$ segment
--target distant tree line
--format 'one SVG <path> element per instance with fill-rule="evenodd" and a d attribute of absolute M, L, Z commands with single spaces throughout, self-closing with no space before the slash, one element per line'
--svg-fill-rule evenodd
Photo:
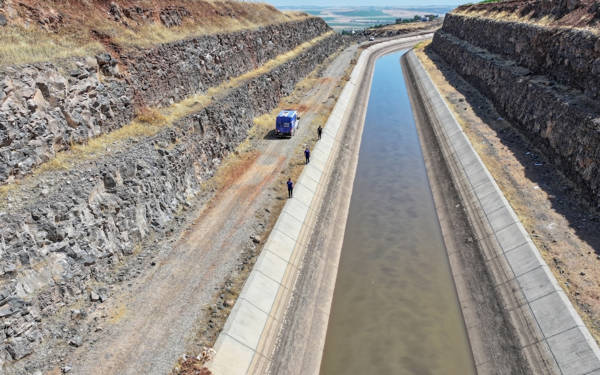
<path fill-rule="evenodd" d="M 431 14 L 427 14 L 423 16 L 416 15 L 412 18 L 397 18 L 395 22 L 397 24 L 411 23 L 414 22 L 431 21 L 439 17 L 437 16 L 439 15 Z"/>

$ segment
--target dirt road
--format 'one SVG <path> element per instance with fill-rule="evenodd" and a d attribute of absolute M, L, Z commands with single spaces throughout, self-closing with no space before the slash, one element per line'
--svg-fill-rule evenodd
<path fill-rule="evenodd" d="M 276 195 L 278 179 L 287 170 L 296 152 L 301 152 L 302 145 L 316 134 L 316 126 L 311 125 L 320 105 L 334 101 L 333 93 L 355 53 L 357 45 L 342 52 L 324 73 L 318 84 L 305 92 L 300 104 L 303 109 L 299 132 L 292 139 L 262 139 L 258 141 L 255 152 L 239 172 L 216 197 L 198 212 L 197 219 L 172 249 L 156 261 L 156 266 L 138 278 L 129 289 L 114 297 L 109 307 L 109 318 L 104 322 L 102 335 L 92 344 L 84 345 L 76 351 L 71 360 L 73 374 L 165 374 L 170 372 L 177 360 L 184 352 L 198 350 L 192 346 L 199 327 L 206 319 L 206 307 L 212 302 L 229 275 L 243 264 L 239 254 L 252 242 L 249 236 L 262 233 L 268 225 L 264 209 L 277 199 L 284 199 Z"/>

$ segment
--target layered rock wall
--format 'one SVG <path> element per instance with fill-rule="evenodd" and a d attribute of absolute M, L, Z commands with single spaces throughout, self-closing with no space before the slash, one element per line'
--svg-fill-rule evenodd
<path fill-rule="evenodd" d="M 61 313 L 61 307 L 74 301 L 89 298 L 89 281 L 107 284 L 118 281 L 124 276 L 113 267 L 124 257 L 133 254 L 137 246 L 150 236 L 168 233 L 179 210 L 189 205 L 202 189 L 202 183 L 212 176 L 220 161 L 246 137 L 255 117 L 276 107 L 282 97 L 292 92 L 294 85 L 340 47 L 340 36 L 331 34 L 300 54 L 272 70 L 247 81 L 220 97 L 198 112 L 185 117 L 151 137 L 127 140 L 114 146 L 110 153 L 92 160 L 78 162 L 76 169 L 45 172 L 36 176 L 34 185 L 21 186 L 3 205 L 0 217 L 0 341 L 6 344 L 0 348 L 0 372 L 3 365 L 13 373 L 26 373 L 23 366 L 17 366 L 25 356 L 41 362 L 53 347 L 41 348 L 57 340 L 66 343 L 73 332 L 84 332 L 74 319 L 72 328 L 52 323 L 53 316 Z M 231 64 L 229 70 L 214 81 L 226 78 L 235 64 Z M 102 290 L 98 290 L 97 299 L 105 298 Z M 311 29 L 307 41 L 318 29 Z M 177 79 L 184 81 L 185 75 Z"/>
<path fill-rule="evenodd" d="M 129 74 L 130 80 L 139 101 L 151 106 L 166 105 L 179 101 L 192 94 L 201 92 L 233 77 L 238 76 L 261 65 L 267 61 L 327 31 L 328 27 L 321 18 L 309 18 L 304 20 L 264 27 L 256 30 L 214 35 L 162 45 L 139 53 L 123 55 L 122 59 Z"/>
<path fill-rule="evenodd" d="M 116 57 L 104 52 L 94 57 L 71 59 L 55 63 L 43 63 L 0 68 L 0 184 L 29 173 L 37 166 L 53 158 L 58 151 L 66 150 L 73 144 L 83 143 L 90 138 L 116 129 L 131 121 L 139 108 L 147 106 L 162 106 L 176 102 L 258 67 L 267 61 L 327 31 L 325 22 L 317 18 L 307 18 L 302 20 L 266 26 L 253 30 L 211 35 L 160 45 L 151 49 L 123 52 Z"/>
<path fill-rule="evenodd" d="M 589 84 L 600 77 L 594 68 L 596 58 L 595 39 L 578 31 L 548 28 L 524 23 L 505 22 L 462 15 L 451 14 L 447 16 L 442 29 L 435 34 L 432 48 L 463 77 L 488 97 L 508 120 L 522 130 L 564 174 L 574 181 L 591 202 L 600 203 L 600 104 L 597 100 L 596 88 Z"/>
<path fill-rule="evenodd" d="M 505 22 L 487 18 L 482 18 L 466 15 L 449 14 L 444 21 L 443 31 L 467 42 L 474 46 L 482 48 L 492 53 L 498 54 L 530 70 L 532 74 L 546 75 L 560 83 L 582 91 L 591 98 L 600 99 L 600 35 L 584 29 L 549 27 L 543 27 L 528 23 L 514 22 Z"/>

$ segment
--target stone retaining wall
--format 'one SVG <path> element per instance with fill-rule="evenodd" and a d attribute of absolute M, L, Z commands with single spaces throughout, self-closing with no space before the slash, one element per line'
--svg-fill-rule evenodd
<path fill-rule="evenodd" d="M 451 13 L 444 20 L 443 31 L 467 42 L 474 46 L 479 47 L 513 61 L 517 64 L 530 70 L 531 74 L 546 75 L 559 83 L 582 91 L 592 99 L 600 99 L 600 36 L 588 30 L 564 27 L 545 27 L 523 22 L 504 21 L 495 19 Z"/>

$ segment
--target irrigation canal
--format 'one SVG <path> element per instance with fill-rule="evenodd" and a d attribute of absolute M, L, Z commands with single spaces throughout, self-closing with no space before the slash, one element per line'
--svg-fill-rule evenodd
<path fill-rule="evenodd" d="M 474 374 L 474 365 L 444 246 L 399 59 L 404 51 L 383 56 L 376 62 L 351 203 L 321 369 L 321 375 L 350 373 L 355 374 Z"/>

